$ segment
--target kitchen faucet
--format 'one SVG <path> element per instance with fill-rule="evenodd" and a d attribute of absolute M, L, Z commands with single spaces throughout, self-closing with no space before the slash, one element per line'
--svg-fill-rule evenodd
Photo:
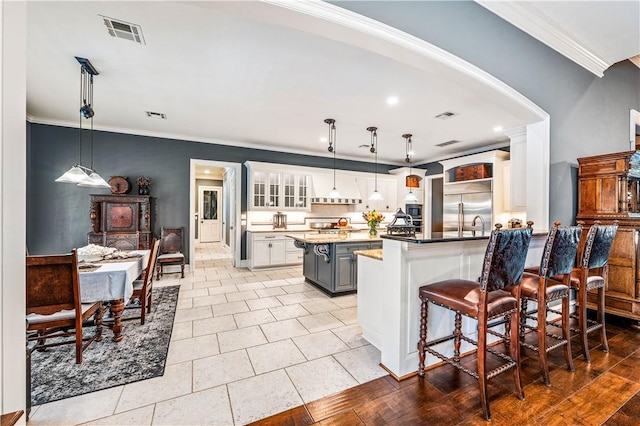
<path fill-rule="evenodd" d="M 476 230 L 475 232 L 476 220 L 479 219 L 480 219 L 481 224 L 482 228 L 482 232 L 481 236 L 484 236 L 485 234 L 485 224 L 484 220 L 480 215 L 476 215 L 473 219 L 471 225 L 473 228 L 472 232 L 472 236 L 475 236 Z"/>

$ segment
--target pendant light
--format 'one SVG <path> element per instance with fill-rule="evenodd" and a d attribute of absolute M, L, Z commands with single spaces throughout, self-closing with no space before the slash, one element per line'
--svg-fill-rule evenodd
<path fill-rule="evenodd" d="M 93 107 L 93 76 L 99 74 L 88 59 L 76 57 L 81 66 L 80 93 L 80 110 L 78 146 L 78 163 L 71 168 L 61 176 L 54 181 L 64 183 L 73 183 L 79 186 L 109 188 L 110 186 L 93 168 L 93 117 L 95 113 Z M 90 138 L 90 155 L 91 167 L 82 166 L 82 118 L 91 119 Z"/>
<path fill-rule="evenodd" d="M 330 118 L 324 120 L 329 126 L 329 139 L 328 137 L 329 144 L 328 151 L 333 154 L 333 189 L 329 192 L 328 197 L 332 199 L 336 199 L 341 197 L 339 192 L 336 187 L 336 133 L 335 120 Z"/>
<path fill-rule="evenodd" d="M 383 200 L 382 194 L 378 191 L 377 182 L 377 165 L 378 161 L 377 140 L 377 127 L 372 127 L 365 129 L 370 132 L 371 137 L 371 141 L 370 152 L 375 154 L 375 181 L 374 190 L 372 194 L 367 198 L 371 201 Z"/>
<path fill-rule="evenodd" d="M 409 193 L 405 196 L 405 201 L 410 202 L 417 202 L 417 197 L 412 191 L 413 188 L 416 182 L 419 187 L 419 179 L 414 179 L 418 176 L 412 174 L 411 165 L 412 157 L 413 153 L 412 146 L 412 139 L 411 141 L 412 134 L 405 134 L 401 136 L 405 139 L 405 150 L 406 154 L 405 161 L 409 163 L 409 174 L 406 178 L 405 183 L 406 187 L 409 187 Z"/>

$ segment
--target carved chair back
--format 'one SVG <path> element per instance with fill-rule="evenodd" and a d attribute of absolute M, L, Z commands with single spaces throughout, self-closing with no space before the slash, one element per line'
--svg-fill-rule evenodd
<path fill-rule="evenodd" d="M 161 227 L 161 242 L 160 254 L 182 253 L 183 247 L 183 233 L 184 227 L 176 228 L 169 228 Z"/>
<path fill-rule="evenodd" d="M 610 225 L 603 225 L 596 221 L 590 228 L 586 238 L 579 266 L 586 269 L 601 268 L 607 266 L 610 251 L 618 228 L 617 221 Z"/>
<path fill-rule="evenodd" d="M 34 314 L 49 315 L 62 310 L 80 310 L 80 295 L 76 249 L 70 254 L 39 256 L 26 256 L 26 314 Z"/>
<path fill-rule="evenodd" d="M 549 233 L 546 240 L 540 265 L 539 275 L 547 278 L 555 276 L 570 274 L 575 266 L 578 248 L 582 232 L 582 225 L 572 226 L 560 226 L 560 222 L 556 221 Z"/>
<path fill-rule="evenodd" d="M 533 222 L 528 222 L 528 227 L 522 228 L 502 230 L 501 224 L 496 224 L 496 228 L 491 233 L 485 254 L 482 274 L 480 278 L 481 288 L 482 292 L 490 292 L 503 289 L 506 287 L 518 285 L 521 281 L 529 245 L 531 239 Z"/>

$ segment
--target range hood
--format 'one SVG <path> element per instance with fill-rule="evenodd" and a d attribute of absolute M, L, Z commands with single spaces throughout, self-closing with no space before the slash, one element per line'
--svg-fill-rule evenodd
<path fill-rule="evenodd" d="M 340 194 L 340 198 L 330 198 L 328 195 L 332 189 L 334 184 L 333 179 L 333 174 L 318 173 L 313 175 L 313 196 L 310 201 L 313 204 L 361 204 L 362 200 L 355 177 L 343 175 L 336 173 L 336 179 L 335 184 Z"/>

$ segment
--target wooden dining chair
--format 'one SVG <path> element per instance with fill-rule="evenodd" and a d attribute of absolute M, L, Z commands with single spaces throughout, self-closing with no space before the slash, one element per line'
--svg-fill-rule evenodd
<path fill-rule="evenodd" d="M 452 279 L 424 285 L 419 288 L 419 295 L 421 306 L 418 351 L 419 358 L 418 375 L 424 378 L 426 353 L 428 353 L 470 375 L 478 380 L 484 417 L 489 421 L 491 417 L 488 398 L 487 380 L 512 369 L 518 398 L 525 399 L 521 380 L 520 351 L 517 332 L 510 333 L 509 354 L 502 353 L 487 344 L 489 321 L 508 316 L 511 330 L 518 330 L 520 307 L 519 285 L 523 272 L 532 233 L 531 221 L 529 227 L 503 230 L 499 223 L 491 233 L 485 254 L 479 282 L 460 279 Z M 452 334 L 427 341 L 428 317 L 428 309 L 429 303 L 454 311 L 454 329 Z M 475 372 L 462 362 L 460 354 L 462 342 L 476 346 L 476 367 Z M 462 315 L 477 320 L 477 341 L 464 334 L 462 328 Z M 443 349 L 433 349 L 453 339 L 453 356 L 445 354 Z M 487 369 L 488 356 L 493 356 L 500 365 L 490 370 Z M 438 315 L 431 321 L 442 321 L 442 316 Z"/>
<path fill-rule="evenodd" d="M 164 267 L 170 265 L 180 265 L 181 269 L 181 277 L 184 278 L 185 258 L 183 251 L 183 240 L 184 228 L 171 228 L 161 227 L 161 237 L 160 252 L 157 263 L 157 277 L 158 281 L 162 276 Z"/>
<path fill-rule="evenodd" d="M 77 262 L 77 254 L 75 248 L 71 254 L 39 256 L 26 256 L 26 304 L 27 340 L 38 342 L 32 349 L 43 350 L 49 347 L 75 343 L 76 359 L 77 364 L 82 363 L 82 352 L 95 340 L 102 341 L 102 328 L 103 306 L 102 302 L 81 303 L 81 298 Z M 89 321 L 93 315 L 96 330 L 93 335 L 83 339 L 83 323 Z M 73 339 L 57 340 L 51 343 L 47 343 L 47 339 L 73 337 Z"/>
<path fill-rule="evenodd" d="M 139 301 L 139 307 L 141 311 L 140 317 L 129 317 L 126 319 L 135 319 L 140 318 L 141 322 L 141 325 L 144 325 L 146 320 L 146 314 L 150 313 L 152 308 L 152 301 L 153 279 L 155 269 L 160 245 L 160 240 L 153 239 L 152 246 L 148 263 L 143 275 L 143 279 L 133 281 L 133 287 L 134 289 L 131 298 L 132 301 Z M 128 304 L 128 308 L 132 307 L 137 308 L 137 305 Z"/>

